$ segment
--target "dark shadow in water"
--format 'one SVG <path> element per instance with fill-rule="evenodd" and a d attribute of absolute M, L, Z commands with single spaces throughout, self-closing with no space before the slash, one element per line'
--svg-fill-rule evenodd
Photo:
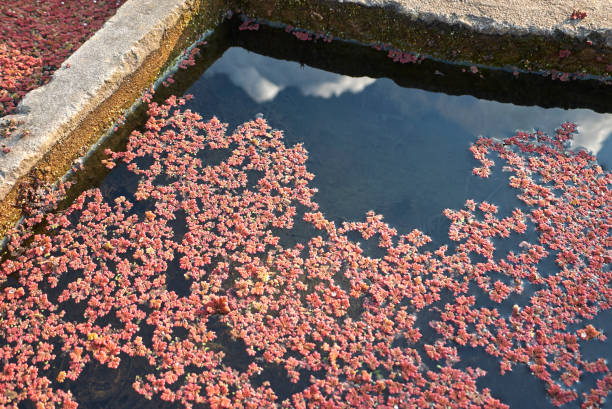
<path fill-rule="evenodd" d="M 259 54 L 275 58 L 296 61 L 313 67 L 354 77 L 390 78 L 402 87 L 414 88 L 454 95 L 471 95 L 478 98 L 531 106 L 571 108 L 588 108 L 598 112 L 612 112 L 612 102 L 610 95 L 612 86 L 597 79 L 564 82 L 537 74 L 522 73 L 516 77 L 511 70 L 480 68 L 477 75 L 472 74 L 467 66 L 426 59 L 419 64 L 413 63 L 402 64 L 394 62 L 385 52 L 353 42 L 335 39 L 330 43 L 319 41 L 302 41 L 282 29 L 263 25 L 256 31 L 236 30 L 241 21 L 235 18 L 231 22 L 236 29 L 230 30 L 228 39 L 231 45 L 239 46 Z"/>

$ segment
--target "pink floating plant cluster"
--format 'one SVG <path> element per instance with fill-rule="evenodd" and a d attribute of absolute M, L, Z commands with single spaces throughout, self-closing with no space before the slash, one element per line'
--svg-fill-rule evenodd
<path fill-rule="evenodd" d="M 379 51 L 386 51 L 388 57 L 392 59 L 394 62 L 398 62 L 402 64 L 409 63 L 420 63 L 427 57 L 422 54 L 421 55 L 410 52 L 405 52 L 395 48 L 390 44 L 380 43 L 376 43 L 370 46 Z"/>
<path fill-rule="evenodd" d="M 324 42 L 329 43 L 333 40 L 333 36 L 331 34 L 322 32 L 317 32 L 315 33 L 303 30 L 298 29 L 288 24 L 285 28 L 285 32 L 290 33 L 299 40 L 304 41 L 316 41 L 320 39 Z"/>
<path fill-rule="evenodd" d="M 185 69 L 196 64 L 195 57 L 200 55 L 200 47 L 207 45 L 207 41 L 202 40 L 197 42 L 193 48 L 185 50 L 182 54 L 180 62 L 178 64 L 178 68 L 185 70 Z M 167 87 L 174 83 L 174 80 L 170 74 L 164 81 L 163 85 Z"/>
<path fill-rule="evenodd" d="M 285 32 L 290 33 L 298 39 L 302 41 L 316 41 L 320 39 L 324 42 L 329 43 L 333 40 L 333 36 L 331 34 L 322 32 L 315 32 L 317 33 L 301 30 L 291 25 L 285 25 Z"/>
<path fill-rule="evenodd" d="M 390 50 L 389 49 L 388 56 L 389 58 L 393 59 L 394 62 L 399 62 L 403 64 L 408 63 L 415 63 L 419 62 L 419 58 L 417 55 L 407 52 L 402 52 L 398 50 L 392 50 L 394 49 Z"/>
<path fill-rule="evenodd" d="M 95 32 L 96 32 L 125 0 L 72 0 L 68 1 L 52 0 L 40 1 L 34 0 L 0 1 L 0 18 L 2 25 L 0 32 L 0 117 L 13 112 L 19 102 L 27 92 L 48 82 L 54 71 L 60 67 L 61 63 Z"/>
<path fill-rule="evenodd" d="M 501 373 L 526 364 L 545 385 L 556 406 L 578 398 L 571 388 L 585 372 L 601 375 L 595 388 L 583 398 L 583 409 L 600 407 L 612 384 L 606 360 L 588 361 L 581 356 L 580 345 L 606 339 L 601 330 L 585 322 L 611 307 L 610 264 L 610 178 L 588 154 L 567 152 L 566 146 L 576 128 L 567 123 L 553 135 L 520 133 L 499 143 L 481 137 L 470 150 L 482 165 L 475 173 L 486 178 L 491 172 L 493 152 L 505 162 L 511 185 L 529 210 L 516 209 L 503 218 L 494 204 L 468 200 L 464 209 L 444 211 L 450 221 L 449 236 L 458 246 L 451 253 L 445 245 L 432 252 L 421 248 L 432 240 L 418 230 L 400 235 L 372 211 L 363 220 L 335 225 L 318 208 L 306 166 L 307 153 L 302 145 L 284 146 L 282 133 L 271 129 L 263 118 L 243 124 L 231 135 L 216 117 L 206 122 L 196 113 L 182 107 L 186 100 L 172 97 L 163 104 L 150 103 L 145 132 L 132 132 L 125 152 L 109 152 L 108 167 L 121 163 L 141 178 L 132 199 L 122 196 L 109 203 L 97 188 L 85 192 L 63 212 L 48 212 L 63 195 L 66 185 L 35 200 L 23 225 L 10 233 L 11 258 L 2 263 L 0 302 L 0 356 L 0 407 L 12 408 L 26 399 L 36 402 L 38 408 L 74 408 L 77 404 L 64 384 L 76 380 L 87 363 L 94 361 L 115 369 L 123 358 L 142 357 L 149 363 L 148 374 L 134 380 L 132 387 L 146 398 L 180 403 L 186 409 L 201 403 L 213 408 L 509 408 L 475 383 L 485 372 L 478 368 L 457 369 L 457 345 L 479 347 L 499 361 Z M 210 329 L 211 320 L 222 322 L 233 337 L 242 341 L 252 361 L 240 370 L 226 364 L 224 351 L 208 348 L 218 335 Z M 479 307 L 468 291 L 475 284 L 497 304 L 523 292 L 526 281 L 540 286 L 526 305 L 515 305 L 510 313 Z M 306 388 L 281 402 L 269 381 L 254 382 L 268 366 L 284 367 L 289 382 L 308 381 Z M 529 222 L 540 232 L 537 244 L 525 241 L 500 259 L 492 240 L 525 234 Z M 281 237 L 292 230 L 300 207 L 306 210 L 302 218 L 315 233 L 294 246 L 282 245 Z M 438 309 L 440 318 L 431 322 L 439 339 L 424 339 L 416 321 L 420 312 Z M 184 295 L 168 289 L 168 265 L 175 259 L 180 267 L 176 277 L 184 279 L 189 289 Z M 348 238 L 356 233 L 366 240 L 375 239 L 386 254 L 379 258 L 367 256 L 358 243 Z M 542 273 L 537 264 L 554 251 L 559 271 Z M 174 225 L 179 212 L 185 216 L 184 234 L 177 240 Z M 200 153 L 226 152 L 222 159 L 205 161 Z M 141 215 L 132 210 L 136 203 L 147 208 Z M 46 235 L 32 231 L 43 221 Z M 486 261 L 472 262 L 471 254 L 478 254 Z M 449 301 L 441 295 L 450 291 L 454 295 Z"/>
<path fill-rule="evenodd" d="M 245 19 L 241 25 L 237 28 L 241 31 L 246 30 L 255 31 L 259 29 L 259 25 L 256 21 L 255 19 L 245 17 Z"/>
<path fill-rule="evenodd" d="M 588 14 L 586 11 L 582 11 L 574 9 L 570 17 L 571 20 L 582 20 L 586 18 Z"/>
<path fill-rule="evenodd" d="M 576 393 L 571 388 L 584 372 L 603 373 L 606 380 L 610 373 L 605 360 L 587 361 L 581 355 L 578 342 L 594 339 L 604 340 L 606 336 L 590 324 L 576 330 L 569 327 L 594 318 L 602 311 L 610 309 L 612 298 L 610 263 L 612 259 L 610 249 L 612 242 L 610 235 L 612 196 L 609 189 L 612 176 L 595 163 L 595 158 L 584 152 L 567 152 L 567 145 L 575 131 L 575 124 L 565 123 L 552 138 L 540 132 L 518 134 L 499 143 L 482 137 L 471 149 L 482 164 L 475 172 L 485 178 L 494 162 L 486 157 L 491 150 L 506 162 L 505 171 L 511 172 L 510 186 L 520 191 L 518 198 L 532 209 L 529 216 L 539 234 L 539 243 L 520 243 L 523 251 L 518 253 L 511 252 L 496 261 L 490 251 L 492 241 L 482 242 L 482 235 L 474 236 L 470 233 L 477 218 L 472 214 L 452 215 L 456 221 L 459 217 L 470 220 L 469 227 L 461 226 L 459 236 L 451 239 L 465 240 L 458 247 L 459 252 L 471 249 L 486 257 L 486 262 L 476 264 L 469 272 L 494 301 L 502 302 L 510 292 L 523 292 L 523 280 L 544 287 L 532 296 L 528 305 L 514 306 L 511 317 L 501 320 L 496 311 L 474 308 L 474 299 L 467 300 L 470 308 L 449 308 L 441 321 L 434 324 L 447 339 L 484 347 L 489 354 L 499 358 L 502 372 L 519 363 L 528 364 L 535 376 L 546 382 L 554 403 L 558 405 L 577 399 Z M 556 253 L 555 261 L 559 269 L 558 274 L 541 275 L 536 264 L 552 252 Z M 491 286 L 487 276 L 493 272 L 504 274 L 511 280 L 510 287 L 498 281 L 501 293 Z M 591 393 L 602 396 L 608 393 L 610 384 L 607 380 Z M 490 233 L 504 237 L 508 230 L 497 227 Z M 500 224 L 485 209 L 479 209 L 485 212 L 485 220 Z M 466 323 L 474 324 L 475 330 L 466 330 Z M 559 380 L 552 376 L 556 371 L 561 373 Z"/>

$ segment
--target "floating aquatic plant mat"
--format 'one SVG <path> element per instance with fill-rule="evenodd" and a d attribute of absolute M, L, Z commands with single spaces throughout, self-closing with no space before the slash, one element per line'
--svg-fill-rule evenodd
<path fill-rule="evenodd" d="M 130 134 L 125 149 L 107 150 L 104 163 L 121 183 L 88 189 L 67 205 L 64 200 L 70 181 L 54 189 L 38 188 L 27 205 L 25 221 L 9 233 L 8 256 L 2 263 L 0 302 L 0 408 L 32 404 L 38 408 L 110 407 L 299 408 L 520 408 L 521 397 L 537 407 L 568 404 L 602 408 L 612 385 L 608 363 L 612 273 L 609 229 L 612 211 L 611 176 L 590 154 L 570 148 L 578 128 L 567 121 L 552 133 L 520 131 L 502 138 L 474 137 L 471 143 L 434 162 L 432 148 L 417 150 L 420 135 L 409 140 L 415 156 L 405 160 L 425 163 L 419 174 L 440 174 L 449 184 L 429 186 L 439 194 L 425 204 L 432 209 L 447 196 L 465 193 L 457 207 L 440 210 L 433 231 L 445 237 L 429 237 L 427 219 L 415 229 L 402 223 L 387 224 L 394 214 L 421 213 L 422 209 L 409 199 L 357 214 L 337 214 L 325 190 L 346 193 L 340 185 L 350 183 L 343 171 L 357 153 L 350 143 L 323 145 L 332 158 L 308 154 L 304 144 L 294 142 L 296 132 L 306 132 L 315 121 L 306 115 L 297 129 L 278 131 L 267 114 L 239 120 L 235 129 L 204 113 L 207 101 L 217 98 L 210 88 L 208 94 L 155 102 L 146 93 L 146 125 Z M 255 110 L 274 93 L 282 105 L 302 114 L 307 108 L 295 97 L 296 75 L 283 71 L 288 82 L 283 87 L 261 80 L 241 94 L 221 79 L 232 103 L 223 116 L 231 117 L 239 105 Z M 305 98 L 344 98 L 340 89 L 358 92 L 375 80 L 346 79 L 324 81 L 325 88 L 301 83 Z M 365 149 L 387 174 L 379 142 L 401 153 L 403 141 L 374 133 Z M 401 98 L 374 114 L 405 129 L 407 121 L 391 109 Z M 476 184 L 484 179 L 509 195 L 487 192 L 473 196 L 467 181 Z M 319 139 L 325 142 L 351 124 L 328 122 Z M 401 182 L 425 191 L 432 179 L 417 180 L 400 168 Z M 466 163 L 465 174 L 444 175 L 451 162 Z M 316 183 L 326 165 L 337 178 L 333 183 Z M 427 98 L 420 91 L 410 109 L 423 109 Z M 374 189 L 387 184 L 361 175 Z M 338 109 L 321 103 L 334 119 L 340 117 Z M 247 68 L 234 80 L 257 77 Z M 355 190 L 344 202 L 366 198 Z"/>
<path fill-rule="evenodd" d="M 25 223 L 11 233 L 10 250 L 13 257 L 2 264 L 2 279 L 13 281 L 0 295 L 0 324 L 3 364 L 0 399 L 5 408 L 30 399 L 40 407 L 77 407 L 67 386 L 78 377 L 91 360 L 116 369 L 122 360 L 145 358 L 146 373 L 132 382 L 133 389 L 148 399 L 179 402 L 185 408 L 202 402 L 213 408 L 246 407 L 507 407 L 476 383 L 485 374 L 481 369 L 461 365 L 460 349 L 482 349 L 497 362 L 502 373 L 526 365 L 545 386 L 555 406 L 580 399 L 586 407 L 597 407 L 607 395 L 612 378 L 605 359 L 585 359 L 581 349 L 606 337 L 587 321 L 610 309 L 610 253 L 611 177 L 587 153 L 566 150 L 576 127 L 566 122 L 552 135 L 521 133 L 498 141 L 480 137 L 470 149 L 477 162 L 473 177 L 488 177 L 495 159 L 503 162 L 511 186 L 528 209 L 500 216 L 496 204 L 466 199 L 465 208 L 444 210 L 455 249 L 422 250 L 431 238 L 417 230 L 401 235 L 378 214 L 370 212 L 361 220 L 337 224 L 327 219 L 317 205 L 306 164 L 308 154 L 301 145 L 285 146 L 282 131 L 272 130 L 262 118 L 247 122 L 231 133 L 215 118 L 205 122 L 198 114 L 181 108 L 186 100 L 172 97 L 161 105 L 150 103 L 145 132 L 133 132 L 125 152 L 109 152 L 108 167 L 123 163 L 140 179 L 133 195 L 106 202 L 98 189 L 87 190 L 63 212 L 50 213 L 66 188 L 48 192 L 31 205 Z M 231 366 L 222 350 L 211 347 L 217 337 L 211 327 L 221 324 L 243 345 L 249 361 Z M 524 304 L 511 306 L 509 313 L 477 306 L 469 288 L 476 286 L 502 307 L 527 285 L 538 288 Z M 526 233 L 529 225 L 537 227 L 538 241 L 523 241 L 515 250 L 494 258 L 493 240 Z M 278 237 L 293 228 L 298 210 L 313 233 L 308 241 L 284 247 Z M 270 381 L 261 376 L 273 366 L 287 377 L 282 382 L 302 383 L 302 388 L 281 401 Z M 376 240 L 383 253 L 381 257 L 368 257 L 357 242 L 348 238 L 355 232 L 365 240 Z M 597 375 L 597 385 L 580 398 L 572 388 L 588 373 Z M 437 333 L 435 340 L 423 340 L 419 314 L 438 312 L 428 323 Z M 555 252 L 556 271 L 541 271 L 538 263 Z M 169 289 L 169 280 L 183 279 L 185 295 Z M 45 234 L 32 235 L 30 227 L 45 221 Z"/>

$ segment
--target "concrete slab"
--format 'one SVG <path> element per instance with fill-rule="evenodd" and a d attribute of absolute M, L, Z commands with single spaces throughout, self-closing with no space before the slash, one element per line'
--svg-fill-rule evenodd
<path fill-rule="evenodd" d="M 612 2 L 608 0 L 435 0 L 339 0 L 340 3 L 349 2 L 368 6 L 396 8 L 400 12 L 428 22 L 442 22 L 453 25 L 460 24 L 477 32 L 493 34 L 498 34 L 554 36 L 559 32 L 578 38 L 585 39 L 596 34 L 602 37 L 608 47 L 612 47 Z M 584 19 L 570 19 L 574 10 L 588 13 Z"/>
<path fill-rule="evenodd" d="M 0 118 L 0 127 L 16 128 L 9 137 L 1 141 L 6 146 L 0 154 L 0 230 L 16 220 L 20 212 L 16 185 L 38 166 L 39 174 L 47 180 L 56 180 L 68 170 L 73 160 L 84 154 L 87 150 L 116 119 L 141 96 L 144 90 L 152 83 L 177 47 L 185 29 L 201 2 L 197 0 L 132 0 L 126 2 L 105 25 L 61 65 L 49 83 L 28 93 L 19 105 L 16 114 Z"/>

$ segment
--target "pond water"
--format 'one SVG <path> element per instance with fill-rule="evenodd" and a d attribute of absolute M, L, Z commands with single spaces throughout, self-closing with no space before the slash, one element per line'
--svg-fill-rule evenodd
<path fill-rule="evenodd" d="M 433 251 L 446 244 L 454 252 L 458 245 L 447 236 L 452 222 L 444 214 L 444 209 L 462 209 L 467 199 L 498 205 L 500 218 L 511 216 L 514 209 L 530 210 L 517 196 L 517 190 L 508 187 L 508 173 L 502 171 L 502 160 L 497 159 L 490 178 L 480 178 L 472 174 L 473 167 L 480 166 L 469 149 L 480 135 L 502 140 L 516 134 L 517 129 L 531 132 L 539 130 L 551 135 L 565 122 L 575 122 L 579 127 L 571 149 L 585 149 L 592 153 L 606 173 L 612 166 L 612 113 L 598 113 L 588 109 L 569 109 L 522 106 L 481 99 L 467 95 L 458 96 L 399 86 L 388 78 L 353 77 L 321 70 L 300 63 L 263 56 L 238 47 L 230 47 L 186 92 L 195 96 L 180 109 L 190 109 L 208 120 L 215 116 L 231 130 L 247 121 L 263 117 L 272 128 L 282 130 L 286 147 L 301 143 L 309 153 L 306 168 L 315 176 L 308 186 L 318 189 L 313 198 L 326 218 L 339 226 L 344 222 L 363 221 L 368 210 L 384 216 L 384 220 L 401 235 L 418 229 L 433 239 L 423 249 Z M 493 397 L 513 408 L 554 408 L 543 381 L 538 380 L 524 364 L 515 365 L 510 373 L 500 375 L 498 359 L 477 348 L 456 345 L 461 359 L 455 368 L 480 367 L 488 372 L 476 382 L 479 388 L 489 388 Z M 118 371 L 91 364 L 71 388 L 81 408 L 153 407 L 131 389 L 131 385 L 144 363 L 136 360 L 123 359 Z M 109 203 L 121 196 L 132 197 L 140 179 L 121 164 L 112 170 L 100 184 L 102 195 Z M 252 360 L 242 342 L 229 336 L 225 327 L 211 318 L 207 325 L 218 333 L 217 343 L 227 354 L 225 361 L 234 368 L 245 368 Z M 269 382 L 281 401 L 311 385 L 305 376 L 296 384 L 289 383 L 285 370 L 269 364 L 255 383 Z M 500 304 L 491 301 L 484 292 L 474 285 L 467 293 L 476 297 L 478 307 L 499 308 L 503 315 L 511 313 L 513 304 L 525 305 L 538 287 L 527 282 L 524 293 L 512 295 Z M 429 325 L 429 321 L 439 319 L 440 314 L 431 308 L 417 312 L 416 324 L 423 336 L 415 348 L 422 352 L 423 345 L 441 338 Z M 500 257 L 524 240 L 538 243 L 534 223 L 529 223 L 526 233 L 495 241 L 495 256 Z M 312 227 L 296 219 L 295 228 L 278 234 L 284 247 L 306 242 L 313 236 Z M 612 358 L 612 341 L 590 340 L 580 348 L 583 359 Z M 606 335 L 612 334 L 612 314 L 608 308 L 593 319 L 571 326 L 573 332 L 589 323 Z M 375 240 L 365 240 L 349 234 L 351 240 L 360 241 L 365 254 L 373 258 L 386 255 Z M 583 374 L 580 383 L 573 386 L 579 395 L 593 387 L 601 375 Z M 542 276 L 560 271 L 552 254 L 537 266 Z M 168 285 L 181 295 L 189 289 L 169 273 Z M 580 398 L 563 406 L 569 408 L 580 408 Z M 422 353 L 427 366 L 435 370 L 436 364 Z M 202 160 L 217 163 L 219 158 L 204 155 Z M 180 219 L 173 227 L 185 234 Z M 164 402 L 154 407 L 182 407 Z M 435 306 L 444 308 L 445 294 Z M 169 271 L 181 270 L 176 264 L 170 263 Z M 611 407 L 609 398 L 601 407 Z M 317 371 L 304 371 L 318 376 Z M 482 261 L 475 255 L 473 262 Z"/>
<path fill-rule="evenodd" d="M 455 96 L 398 86 L 390 79 L 356 78 L 324 71 L 295 62 L 267 57 L 233 46 L 186 91 L 195 97 L 185 105 L 208 120 L 214 115 L 232 129 L 248 120 L 263 116 L 273 128 L 283 130 L 286 145 L 303 143 L 309 154 L 307 168 L 316 176 L 311 185 L 318 189 L 315 199 L 328 219 L 337 222 L 361 220 L 369 209 L 383 215 L 386 221 L 403 235 L 416 228 L 431 236 L 430 248 L 453 244 L 448 238 L 449 221 L 443 214 L 443 209 L 460 209 L 467 198 L 495 203 L 503 216 L 523 206 L 507 183 L 507 176 L 499 165 L 489 179 L 481 179 L 471 174 L 476 162 L 468 149 L 480 135 L 501 139 L 513 135 L 516 130 L 540 130 L 551 134 L 565 121 L 577 122 L 579 132 L 573 144 L 574 149 L 583 148 L 595 154 L 600 164 L 609 170 L 612 163 L 612 114 L 597 113 L 587 109 L 572 109 L 529 107 L 480 99 L 470 96 Z M 463 352 L 464 362 L 487 369 L 488 376 L 479 380 L 479 386 L 492 388 L 493 395 L 514 408 L 535 407 L 554 407 L 547 396 L 543 384 L 528 374 L 528 367 L 518 368 L 503 377 L 499 375 L 498 366 L 490 357 L 467 348 Z M 100 188 L 114 191 L 113 195 L 125 194 L 134 187 L 125 186 L 126 173 L 119 170 L 111 172 Z M 612 315 L 607 310 L 597 318 L 597 328 L 612 329 Z M 593 347 L 595 351 L 610 359 L 612 348 L 609 341 Z M 306 241 L 297 228 L 291 233 L 295 242 Z M 516 244 L 501 243 L 497 250 L 505 250 Z M 377 245 L 366 246 L 376 256 Z M 577 403 L 565 407 L 578 407 Z"/>
<path fill-rule="evenodd" d="M 577 122 L 579 132 L 574 144 L 595 153 L 600 164 L 609 169 L 612 165 L 612 114 L 597 113 L 587 109 L 566 109 L 518 106 L 464 96 L 453 96 L 397 86 L 390 79 L 353 78 L 320 70 L 294 62 L 273 59 L 235 47 L 229 49 L 187 92 L 196 96 L 188 107 L 208 118 L 215 115 L 231 129 L 260 113 L 273 128 L 284 130 L 286 144 L 303 143 L 310 154 L 308 169 L 317 176 L 313 183 L 319 190 L 317 199 L 327 216 L 336 221 L 358 220 L 369 210 L 384 214 L 386 221 L 405 234 L 416 227 L 436 239 L 446 237 L 447 222 L 441 211 L 446 208 L 460 208 L 467 198 L 494 202 L 507 211 L 520 204 L 514 192 L 505 185 L 506 175 L 498 171 L 489 181 L 472 176 L 474 161 L 468 147 L 481 135 L 497 138 L 512 136 L 516 130 L 553 132 L 562 122 Z"/>

